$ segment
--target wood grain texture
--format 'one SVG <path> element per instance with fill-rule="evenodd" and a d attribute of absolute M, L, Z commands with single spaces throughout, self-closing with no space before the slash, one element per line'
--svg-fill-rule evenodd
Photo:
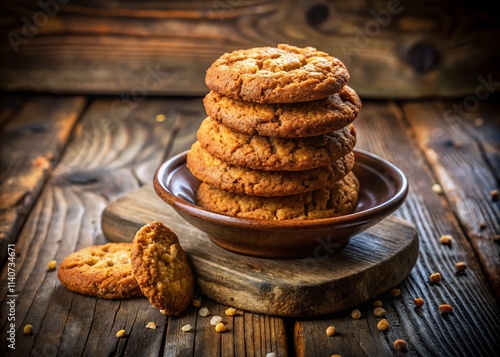
<path fill-rule="evenodd" d="M 181 219 L 174 210 L 160 199 L 151 187 L 143 187 L 109 204 L 103 213 L 102 228 L 109 240 L 129 243 L 141 226 L 154 220 L 162 221 L 178 235 L 181 244 L 188 254 L 193 265 L 198 286 L 204 295 L 223 304 L 229 304 L 246 311 L 289 317 L 300 317 L 326 314 L 339 311 L 365 301 L 402 281 L 411 269 L 416 260 L 418 252 L 418 239 L 413 228 L 404 221 L 392 217 L 352 239 L 344 250 L 332 255 L 327 245 L 320 245 L 315 256 L 303 259 L 262 259 L 237 254 L 224 250 L 209 240 L 207 235 Z M 364 281 L 363 287 L 358 284 L 360 280 Z"/>
<path fill-rule="evenodd" d="M 1 3 L 3 18 L 0 29 L 3 39 L 0 50 L 4 64 L 0 70 L 0 88 L 12 90 L 42 90 L 55 92 L 102 93 L 142 97 L 146 94 L 203 95 L 208 91 L 204 83 L 205 70 L 222 53 L 242 48 L 288 43 L 300 46 L 314 46 L 342 59 L 351 71 L 351 84 L 362 97 L 420 97 L 436 95 L 462 95 L 474 93 L 478 75 L 492 73 L 494 78 L 500 77 L 496 64 L 500 58 L 497 40 L 499 33 L 498 12 L 492 4 L 468 1 L 459 4 L 453 1 L 399 2 L 395 6 L 387 0 L 312 2 L 300 0 L 290 1 L 179 1 L 138 3 L 131 1 L 116 1 L 111 4 L 94 1 L 74 1 L 58 7 L 55 16 L 46 17 L 37 3 L 12 0 Z M 24 25 L 30 21 L 41 25 Z"/>
<path fill-rule="evenodd" d="M 1 127 L 0 148 L 0 266 L 5 262 L 7 245 L 14 242 L 20 228 L 38 196 L 46 179 L 52 171 L 52 166 L 58 159 L 69 138 L 71 132 L 84 107 L 85 101 L 83 97 L 37 97 L 27 101 L 21 107 L 16 98 L 8 97 L 3 102 L 1 117 L 5 118 Z"/>
<path fill-rule="evenodd" d="M 500 116 L 496 113 L 483 110 L 484 113 L 495 117 L 488 121 L 488 134 L 483 145 L 483 139 L 476 139 L 482 136 L 477 132 L 474 122 L 481 113 L 470 113 L 470 118 L 463 118 L 456 114 L 444 115 L 452 106 L 437 102 L 423 104 L 419 103 L 408 103 L 403 106 L 403 113 L 414 130 L 417 143 L 436 174 L 438 183 L 442 186 L 453 210 L 472 245 L 496 293 L 497 298 L 500 298 L 500 245 L 494 242 L 500 234 L 500 208 L 498 202 L 494 202 L 490 194 L 491 191 L 498 188 L 498 179 L 495 172 L 491 170 L 491 165 L 484 153 L 489 151 L 493 160 L 498 162 L 498 152 L 493 152 L 484 148 L 489 144 L 491 149 L 500 144 L 500 129 L 494 125 L 494 121 L 499 122 Z"/>
<path fill-rule="evenodd" d="M 5 343 L 0 344 L 0 355 L 5 356 L 32 355 L 36 356 L 113 355 L 170 355 L 188 349 L 194 356 L 204 356 L 206 351 L 221 351 L 225 355 L 266 355 L 262 351 L 275 350 L 278 356 L 288 356 L 285 322 L 278 318 L 249 315 L 235 317 L 236 324 L 226 333 L 221 336 L 207 326 L 207 320 L 197 316 L 194 307 L 179 317 L 165 317 L 144 298 L 119 301 L 106 301 L 73 293 L 62 287 L 58 280 L 56 271 L 47 271 L 47 261 L 54 259 L 59 262 L 75 250 L 94 244 L 100 244 L 106 241 L 100 229 L 100 215 L 108 201 L 138 187 L 144 182 L 150 182 L 155 169 L 172 148 L 184 148 L 188 136 L 192 142 L 195 136 L 190 121 L 195 120 L 199 124 L 204 117 L 197 114 L 202 101 L 161 99 L 136 102 L 126 110 L 113 100 L 98 100 L 91 103 L 77 126 L 61 158 L 23 226 L 16 243 L 16 351 L 9 349 Z M 5 341 L 8 323 L 7 284 L 2 284 L 0 291 L 1 300 L 0 311 L 1 338 Z M 198 326 L 196 332 L 184 334 L 179 330 L 185 320 Z M 34 326 L 33 336 L 23 336 L 22 327 L 28 323 Z M 264 335 L 246 336 L 247 331 L 263 329 L 267 330 Z M 156 330 L 145 329 L 145 324 L 152 320 L 158 325 Z M 119 329 L 125 329 L 126 337 L 118 340 L 115 335 Z M 222 311 L 224 307 L 207 301 L 213 311 Z M 7 281 L 7 265 L 1 273 L 1 281 Z M 189 109 L 184 120 L 179 119 L 178 110 L 183 112 Z M 158 120 L 157 114 L 164 114 L 166 118 Z M 178 132 L 180 142 L 174 145 Z"/>
<path fill-rule="evenodd" d="M 447 198 L 434 193 L 431 188 L 436 179 L 432 170 L 432 163 L 428 163 L 419 147 L 412 139 L 415 134 L 406 124 L 401 109 L 396 105 L 365 102 L 362 113 L 355 123 L 358 135 L 357 147 L 371 151 L 393 162 L 404 171 L 410 181 L 410 190 L 406 201 L 396 214 L 415 224 L 419 233 L 421 247 L 418 261 L 408 278 L 399 287 L 402 291 L 402 296 L 393 299 L 387 292 L 379 297 L 385 302 L 386 318 L 392 327 L 386 332 L 377 331 L 376 324 L 380 318 L 373 317 L 371 301 L 359 307 L 363 316 L 361 320 L 355 321 L 350 318 L 349 311 L 324 320 L 301 320 L 296 322 L 294 342 L 298 356 L 330 355 L 336 353 L 343 355 L 369 356 L 399 355 L 392 345 L 395 340 L 401 338 L 408 342 L 407 356 L 481 355 L 494 356 L 499 347 L 500 335 L 499 308 L 476 259 L 474 250 L 456 217 L 451 213 Z M 330 324 L 338 327 L 341 336 L 329 338 L 321 330 Z M 440 315 L 438 307 L 442 302 L 454 306 L 454 313 L 448 316 Z M 452 246 L 445 246 L 439 243 L 439 236 L 450 233 L 454 239 Z M 440 284 L 432 285 L 428 281 L 432 272 L 440 272 L 444 279 Z M 456 274 L 455 265 L 456 261 L 465 261 L 468 267 L 464 274 Z M 421 308 L 415 308 L 413 302 L 414 297 L 422 297 L 426 304 Z"/>

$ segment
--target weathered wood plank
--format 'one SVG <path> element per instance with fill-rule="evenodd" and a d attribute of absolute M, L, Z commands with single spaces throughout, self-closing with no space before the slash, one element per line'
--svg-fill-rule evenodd
<path fill-rule="evenodd" d="M 72 129 L 80 115 L 85 103 L 84 97 L 35 97 L 25 103 L 18 112 L 17 107 L 17 100 L 13 102 L 9 99 L 1 114 L 7 118 L 2 127 L 0 141 L 0 266 L 5 262 L 7 244 L 14 243 L 19 229 L 37 198 L 46 179 L 52 170 L 51 165 L 57 161 L 69 138 Z"/>
<path fill-rule="evenodd" d="M 139 97 L 149 94 L 202 95 L 207 91 L 204 82 L 206 68 L 222 53 L 242 48 L 283 43 L 317 47 L 345 61 L 352 75 L 351 85 L 364 97 L 417 97 L 437 95 L 460 95 L 473 93 L 477 85 L 477 75 L 492 73 L 494 78 L 500 77 L 496 64 L 500 58 L 497 40 L 500 30 L 495 7 L 487 3 L 442 1 L 413 2 L 409 1 L 361 0 L 346 2 L 337 1 L 314 3 L 303 1 L 179 1 L 138 3 L 130 1 L 118 1 L 111 4 L 93 1 L 73 1 L 54 10 L 44 10 L 36 3 L 11 0 L 2 3 L 2 11 L 6 16 L 0 28 L 4 40 L 0 46 L 0 51 L 4 64 L 0 70 L 0 88 L 12 90 L 42 90 L 55 92 L 110 93 Z"/>
<path fill-rule="evenodd" d="M 128 340 L 116 340 L 115 333 L 120 329 L 136 330 L 139 335 L 143 334 L 142 320 L 152 317 L 147 311 L 149 304 L 146 299 L 121 303 L 120 301 L 106 302 L 72 293 L 63 288 L 58 281 L 55 272 L 47 272 L 46 263 L 53 258 L 60 262 L 66 256 L 79 248 L 106 241 L 100 232 L 100 215 L 108 199 L 139 186 L 140 182 L 133 176 L 133 166 L 138 157 L 145 166 L 149 160 L 159 164 L 163 149 L 166 145 L 165 139 L 172 140 L 169 121 L 157 122 L 154 117 L 168 108 L 167 100 L 160 100 L 138 103 L 127 111 L 116 111 L 112 99 L 93 102 L 75 129 L 71 140 L 44 191 L 21 231 L 16 247 L 20 255 L 16 260 L 18 298 L 16 308 L 16 336 L 20 343 L 16 352 L 46 355 L 56 354 L 65 355 L 100 354 L 104 348 L 119 354 Z M 161 333 L 149 341 L 148 348 L 156 348 L 156 355 L 161 347 L 162 337 Z M 22 327 L 27 322 L 35 327 L 34 337 L 23 337 Z M 6 326 L 5 302 L 3 303 L 0 325 Z M 2 345 L 1 353 L 12 352 Z M 6 287 L 2 286 L 2 298 L 6 297 L 5 291 Z M 7 273 L 5 268 L 2 272 L 3 279 Z M 150 155 L 140 156 L 149 151 Z"/>
<path fill-rule="evenodd" d="M 413 128 L 417 142 L 434 171 L 450 202 L 451 207 L 470 240 L 490 282 L 493 286 L 496 296 L 500 299 L 500 246 L 494 242 L 500 234 L 500 210 L 497 202 L 493 202 L 490 192 L 498 187 L 498 182 L 483 154 L 485 150 L 479 134 L 472 123 L 478 117 L 464 118 L 457 115 L 442 115 L 448 111 L 449 106 L 439 102 L 416 103 L 403 104 L 403 112 Z M 500 122 L 500 117 L 497 113 L 487 112 L 495 116 L 488 128 L 490 138 L 496 141 L 496 146 L 500 145 L 500 130 L 493 125 L 493 121 Z"/>
<path fill-rule="evenodd" d="M 386 318 L 392 327 L 386 332 L 377 331 L 376 324 L 380 318 L 373 317 L 371 303 L 360 306 L 363 315 L 361 320 L 353 321 L 347 313 L 333 316 L 323 321 L 309 320 L 298 321 L 295 326 L 295 344 L 298 355 L 312 356 L 334 354 L 363 356 L 384 355 L 399 355 L 391 344 L 400 337 L 408 342 L 408 356 L 475 355 L 493 356 L 500 347 L 500 323 L 497 318 L 500 313 L 470 243 L 452 212 L 445 197 L 431 191 L 435 178 L 418 146 L 411 141 L 413 131 L 408 128 L 398 107 L 385 104 L 365 102 L 361 117 L 355 122 L 358 134 L 358 146 L 383 156 L 397 165 L 405 172 L 410 182 L 410 193 L 405 203 L 397 213 L 417 226 L 420 238 L 420 256 L 408 279 L 399 286 L 403 294 L 396 299 L 386 295 L 381 296 L 387 313 Z M 440 316 L 438 306 L 444 302 L 454 306 L 454 313 L 448 316 Z M 338 326 L 341 336 L 327 337 L 323 329 L 330 325 Z M 439 236 L 450 233 L 454 238 L 452 246 L 445 246 L 439 243 Z M 434 272 L 440 272 L 444 280 L 439 284 L 433 285 L 429 284 L 429 275 Z M 464 274 L 456 274 L 455 267 L 456 261 L 465 261 L 468 267 Z M 415 308 L 412 301 L 416 296 L 425 299 L 425 305 L 421 308 Z M 471 307 L 471 301 L 481 306 Z"/>
<path fill-rule="evenodd" d="M 47 271 L 47 262 L 52 259 L 59 261 L 72 252 L 89 245 L 106 242 L 100 228 L 100 215 L 108 201 L 151 180 L 154 170 L 163 158 L 165 150 L 185 150 L 188 138 L 194 140 L 195 126 L 190 120 L 200 123 L 204 116 L 198 116 L 198 109 L 190 112 L 185 121 L 178 121 L 176 115 L 168 115 L 172 109 L 201 108 L 201 98 L 196 105 L 192 100 L 174 100 L 156 99 L 137 102 L 126 111 L 112 110 L 120 104 L 110 100 L 98 100 L 92 103 L 76 127 L 63 155 L 22 229 L 16 244 L 16 294 L 16 351 L 11 350 L 4 344 L 0 345 L 0 355 L 61 355 L 172 355 L 192 351 L 194 355 L 201 356 L 207 351 L 222 351 L 222 354 L 236 355 L 234 351 L 248 351 L 241 341 L 250 341 L 262 351 L 272 348 L 281 356 L 287 355 L 286 331 L 283 319 L 248 314 L 250 326 L 257 329 L 264 324 L 271 327 L 265 338 L 245 335 L 248 328 L 232 328 L 230 318 L 227 322 L 231 328 L 226 334 L 219 335 L 206 323 L 210 320 L 198 320 L 197 309 L 191 308 L 179 317 L 165 317 L 144 298 L 124 301 L 106 301 L 71 293 L 59 284 L 55 271 Z M 8 307 L 6 303 L 7 284 L 0 286 L 0 321 L 2 340 L 6 340 Z M 183 334 L 179 329 L 183 324 L 192 322 L 192 317 L 202 333 Z M 33 324 L 35 331 L 32 337 L 23 335 L 22 328 L 25 323 Z M 223 312 L 223 306 L 207 301 L 213 311 Z M 117 339 L 115 333 L 123 327 L 128 335 L 122 339 Z M 145 329 L 145 323 L 155 321 L 159 327 L 155 330 Z M 240 341 L 239 349 L 233 350 L 231 341 Z M 6 281 L 7 269 L 3 268 L 1 276 L 2 281 Z M 165 121 L 158 119 L 157 114 L 167 114 Z M 175 133 L 179 133 L 181 141 L 177 145 Z"/>

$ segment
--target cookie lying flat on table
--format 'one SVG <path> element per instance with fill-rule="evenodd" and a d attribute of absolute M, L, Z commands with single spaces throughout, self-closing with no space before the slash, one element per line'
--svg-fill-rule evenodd
<path fill-rule="evenodd" d="M 305 194 L 280 197 L 260 197 L 234 194 L 214 188 L 203 183 L 199 186 L 196 197 L 196 201 L 199 206 L 212 211 L 239 217 L 278 220 L 303 219 L 301 220 L 327 218 L 352 213 L 357 205 L 359 186 L 359 181 L 352 172 L 328 188 L 316 190 Z"/>
<path fill-rule="evenodd" d="M 121 299 L 143 295 L 132 273 L 130 254 L 132 243 L 109 243 L 104 245 L 98 245 L 84 248 L 71 254 L 61 262 L 58 272 L 59 281 L 68 289 L 75 292 L 87 295 L 95 296 L 106 299 Z"/>
<path fill-rule="evenodd" d="M 277 47 L 258 47 L 249 49 L 239 50 L 224 54 L 215 61 L 208 69 L 206 75 L 206 84 L 212 90 L 220 94 L 245 101 L 261 103 L 287 103 L 313 101 L 327 97 L 337 92 L 346 84 L 349 79 L 348 71 L 340 60 L 312 47 L 300 48 L 280 43 Z"/>
<path fill-rule="evenodd" d="M 299 171 L 312 169 L 333 164 L 339 159 L 353 150 L 356 142 L 355 127 L 351 125 L 340 130 L 320 136 L 290 139 L 269 137 L 257 135 L 249 135 L 237 132 L 207 117 L 202 123 L 197 133 L 197 137 L 202 147 L 215 157 L 232 164 L 259 170 L 270 170 Z"/>
<path fill-rule="evenodd" d="M 195 142 L 187 155 L 187 166 L 191 173 L 201 181 L 219 189 L 234 193 L 258 196 L 283 196 L 309 192 L 321 188 L 325 188 L 341 179 L 352 170 L 355 161 L 353 152 L 339 159 L 332 165 L 304 171 L 270 171 L 256 170 L 227 163 L 217 158 L 202 148 L 199 142 Z"/>
<path fill-rule="evenodd" d="M 160 222 L 155 221 L 144 226 L 137 232 L 133 240 L 131 253 L 132 261 L 132 269 L 140 289 L 154 307 L 159 308 L 162 313 L 170 315 L 178 315 L 190 305 L 194 290 L 194 280 L 190 265 L 186 254 L 180 245 L 176 234 Z"/>
<path fill-rule="evenodd" d="M 310 102 L 285 104 L 261 104 L 241 101 L 224 96 L 212 91 L 205 96 L 203 103 L 208 116 L 217 121 L 237 131 L 248 134 L 257 134 L 265 136 L 290 138 L 323 135 L 338 130 L 352 123 L 357 117 L 362 106 L 361 101 L 355 91 L 348 86 L 344 86 L 340 91 L 326 98 Z"/>

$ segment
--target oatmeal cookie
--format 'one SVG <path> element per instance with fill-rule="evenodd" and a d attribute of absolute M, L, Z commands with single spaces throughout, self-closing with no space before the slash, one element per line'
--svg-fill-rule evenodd
<path fill-rule="evenodd" d="M 334 164 L 337 160 L 346 155 L 353 150 L 356 142 L 354 126 L 351 125 L 340 130 L 327 134 L 313 137 L 289 139 L 285 138 L 278 138 L 256 135 L 249 135 L 237 132 L 207 117 L 202 123 L 197 133 L 197 137 L 202 147 L 214 156 L 222 160 L 232 164 L 259 170 L 298 171 L 307 170 Z"/>
<path fill-rule="evenodd" d="M 199 142 L 195 142 L 187 156 L 187 166 L 191 173 L 201 181 L 215 187 L 229 192 L 257 196 L 282 196 L 303 193 L 326 187 L 343 178 L 354 167 L 354 156 L 352 152 L 339 159 L 332 165 L 304 171 L 270 171 L 256 170 L 245 167 L 230 164 L 217 158 L 202 148 Z"/>
<path fill-rule="evenodd" d="M 357 117 L 362 105 L 360 99 L 352 88 L 344 86 L 339 92 L 320 100 L 302 103 L 284 104 L 262 104 L 246 102 L 221 95 L 212 91 L 205 96 L 203 103 L 208 116 L 217 121 L 235 130 L 249 135 L 258 134 L 264 136 L 291 138 L 314 136 L 325 134 L 338 130 L 352 123 Z"/>
<path fill-rule="evenodd" d="M 220 190 L 203 183 L 199 186 L 196 197 L 197 204 L 205 209 L 238 217 L 277 220 L 302 219 L 300 220 L 327 218 L 352 213 L 355 209 L 358 198 L 359 182 L 351 171 L 341 180 L 326 188 L 299 195 L 276 197 L 260 197 L 235 194 Z"/>
<path fill-rule="evenodd" d="M 280 43 L 277 47 L 259 47 L 231 52 L 222 55 L 208 69 L 206 75 L 206 83 L 209 89 L 229 97 L 245 101 L 261 103 L 288 103 L 312 101 L 327 97 L 339 91 L 349 81 L 349 74 L 345 66 L 340 60 L 312 47 L 301 48 Z"/>
<path fill-rule="evenodd" d="M 160 309 L 162 313 L 170 315 L 178 315 L 190 305 L 194 290 L 194 277 L 186 254 L 180 245 L 176 234 L 160 222 L 155 221 L 144 226 L 136 233 L 132 245 L 132 269 L 142 293 L 148 298 L 152 305 Z"/>
<path fill-rule="evenodd" d="M 69 290 L 82 294 L 100 297 L 106 299 L 121 299 L 143 295 L 132 272 L 130 255 L 132 243 L 109 243 L 104 245 L 91 246 L 72 253 L 61 262 L 58 272 L 58 277 L 62 284 Z"/>

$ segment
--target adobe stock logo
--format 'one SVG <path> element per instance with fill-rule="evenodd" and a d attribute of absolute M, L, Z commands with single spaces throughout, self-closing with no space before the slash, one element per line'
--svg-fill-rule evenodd
<path fill-rule="evenodd" d="M 49 20 L 49 17 L 52 18 L 56 16 L 60 9 L 60 5 L 65 5 L 71 0 L 46 0 L 48 1 L 39 0 L 37 4 L 38 4 L 41 10 L 35 12 L 30 19 L 24 15 L 21 19 L 23 25 L 21 28 L 21 34 L 13 32 L 8 33 L 7 37 L 16 55 L 19 51 L 19 47 L 28 43 L 30 39 L 34 38 L 38 33 L 40 28 L 46 26 Z"/>
<path fill-rule="evenodd" d="M 452 108 L 445 112 L 445 119 L 449 121 L 453 118 L 466 118 L 469 114 L 478 110 L 480 105 L 480 101 L 484 101 L 488 99 L 491 94 L 495 92 L 496 88 L 500 86 L 500 82 L 493 81 L 493 76 L 491 72 L 486 78 L 481 75 L 478 76 L 477 79 L 480 84 L 475 87 L 474 95 L 470 95 L 464 98 L 462 104 L 455 103 Z"/>

